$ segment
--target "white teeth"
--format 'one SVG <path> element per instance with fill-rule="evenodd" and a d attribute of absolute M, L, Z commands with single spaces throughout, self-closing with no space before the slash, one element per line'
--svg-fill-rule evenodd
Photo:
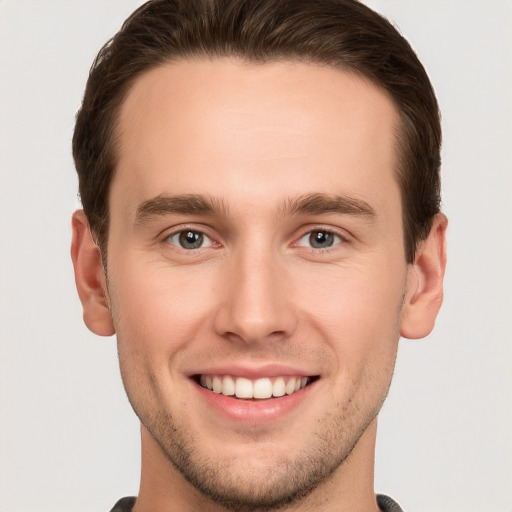
<path fill-rule="evenodd" d="M 274 382 L 272 391 L 272 395 L 275 397 L 279 397 L 285 395 L 285 383 L 283 378 L 279 376 Z"/>
<path fill-rule="evenodd" d="M 296 379 L 294 378 L 290 378 L 285 387 L 285 393 L 289 395 L 290 394 L 292 394 L 295 390 Z"/>
<path fill-rule="evenodd" d="M 222 394 L 226 396 L 231 396 L 235 394 L 235 382 L 232 377 L 228 376 L 225 376 L 222 381 Z"/>
<path fill-rule="evenodd" d="M 241 377 L 234 377 L 227 375 L 223 376 L 217 375 L 201 375 L 199 381 L 201 386 L 218 394 L 222 394 L 226 396 L 231 396 L 236 395 L 237 398 L 250 399 L 267 399 L 273 397 L 281 397 L 286 394 L 289 395 L 304 388 L 308 382 L 308 377 L 289 377 L 263 378 L 252 380 Z"/>
<path fill-rule="evenodd" d="M 253 386 L 251 380 L 244 378 L 237 378 L 235 385 L 235 393 L 238 398 L 253 398 Z"/>
<path fill-rule="evenodd" d="M 270 398 L 272 396 L 273 388 L 271 380 L 268 378 L 263 378 L 255 381 L 253 385 L 253 397 L 260 399 Z"/>
<path fill-rule="evenodd" d="M 221 393 L 222 389 L 222 381 L 220 377 L 216 376 L 214 376 L 213 379 L 213 391 L 216 393 Z"/>

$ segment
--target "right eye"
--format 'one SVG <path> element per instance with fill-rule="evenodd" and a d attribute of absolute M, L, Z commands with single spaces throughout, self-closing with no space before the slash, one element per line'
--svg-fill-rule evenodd
<path fill-rule="evenodd" d="M 213 246 L 213 241 L 208 236 L 201 232 L 189 229 L 185 229 L 172 234 L 167 237 L 168 242 L 180 248 L 187 250 L 193 250 Z"/>

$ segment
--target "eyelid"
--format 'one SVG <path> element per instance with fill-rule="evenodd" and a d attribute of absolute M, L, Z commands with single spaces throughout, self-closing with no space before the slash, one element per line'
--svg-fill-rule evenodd
<path fill-rule="evenodd" d="M 350 240 L 350 236 L 345 230 L 337 229 L 332 227 L 328 227 L 320 225 L 318 226 L 309 226 L 300 231 L 301 233 L 295 240 L 291 245 L 297 247 L 303 247 L 315 251 L 326 252 L 331 249 L 333 249 L 342 243 L 348 243 Z M 328 233 L 334 235 L 340 239 L 340 241 L 336 242 L 331 246 L 326 248 L 319 248 L 309 247 L 305 245 L 298 243 L 307 236 L 314 232 L 323 232 Z"/>
<path fill-rule="evenodd" d="M 221 245 L 212 235 L 208 233 L 209 230 L 204 226 L 196 226 L 189 224 L 182 224 L 184 225 L 173 226 L 172 228 L 168 228 L 162 231 L 159 236 L 162 242 L 171 245 L 179 250 L 187 252 L 195 252 L 212 247 L 220 247 Z M 209 240 L 211 242 L 206 246 L 192 250 L 183 248 L 177 243 L 171 242 L 172 238 L 182 233 L 189 231 L 202 234 L 204 238 Z"/>
<path fill-rule="evenodd" d="M 211 238 L 207 235 L 203 233 L 197 231 L 189 230 L 182 230 L 169 235 L 167 238 L 172 244 L 181 249 L 186 250 L 197 250 L 206 248 L 211 247 L 214 243 Z M 203 238 L 204 243 L 199 247 L 192 249 L 187 249 L 179 244 L 179 240 L 173 240 L 185 232 L 191 232 L 200 234 Z"/>

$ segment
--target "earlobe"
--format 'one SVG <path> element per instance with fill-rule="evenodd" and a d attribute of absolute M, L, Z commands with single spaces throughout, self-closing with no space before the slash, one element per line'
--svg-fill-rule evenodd
<path fill-rule="evenodd" d="M 93 239 L 83 210 L 78 210 L 72 215 L 72 234 L 71 255 L 74 268 L 76 285 L 83 309 L 84 322 L 91 331 L 98 335 L 109 336 L 115 333 L 110 311 L 108 304 L 105 276 L 99 248 Z"/>
<path fill-rule="evenodd" d="M 400 333 L 404 338 L 417 339 L 427 336 L 433 329 L 435 321 L 443 300 L 443 281 L 446 264 L 446 236 L 447 220 L 444 214 L 438 213 L 434 219 L 429 236 L 418 245 L 415 261 L 409 268 L 406 293 Z"/>

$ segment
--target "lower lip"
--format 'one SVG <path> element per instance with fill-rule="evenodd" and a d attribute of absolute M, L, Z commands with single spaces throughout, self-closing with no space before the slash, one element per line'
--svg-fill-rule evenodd
<path fill-rule="evenodd" d="M 195 387 L 208 405 L 227 419 L 232 421 L 254 425 L 267 423 L 276 420 L 292 411 L 299 406 L 302 402 L 311 392 L 313 387 L 315 387 L 316 381 L 309 384 L 304 388 L 289 395 L 285 395 L 281 397 L 259 400 L 240 399 L 230 396 L 219 394 L 204 388 L 194 381 L 193 382 Z"/>

